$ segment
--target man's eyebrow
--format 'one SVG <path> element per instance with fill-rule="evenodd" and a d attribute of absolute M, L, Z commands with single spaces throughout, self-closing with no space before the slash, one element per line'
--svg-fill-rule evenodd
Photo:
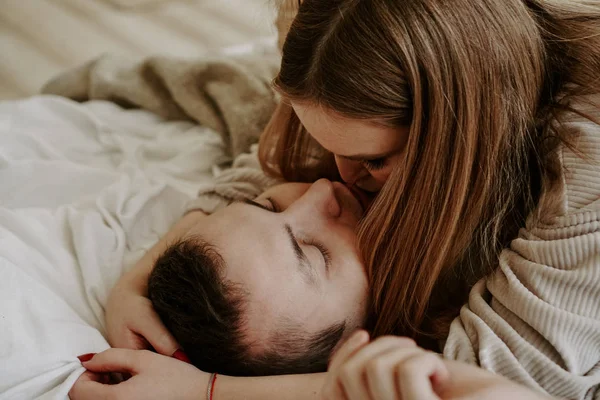
<path fill-rule="evenodd" d="M 285 228 L 288 235 L 298 262 L 298 267 L 299 271 L 303 274 L 309 284 L 313 286 L 317 286 L 318 280 L 316 276 L 316 272 L 314 266 L 309 262 L 308 258 L 305 253 L 300 246 L 289 224 L 285 224 Z"/>
<path fill-rule="evenodd" d="M 297 266 L 299 271 L 305 278 L 308 283 L 313 286 L 317 286 L 318 284 L 317 274 L 314 267 L 310 262 L 305 253 L 300 246 L 289 224 L 285 224 L 285 229 L 288 236 L 298 263 Z M 253 206 L 269 212 L 274 212 L 274 211 L 263 205 L 252 200 L 247 199 L 240 203 Z"/>

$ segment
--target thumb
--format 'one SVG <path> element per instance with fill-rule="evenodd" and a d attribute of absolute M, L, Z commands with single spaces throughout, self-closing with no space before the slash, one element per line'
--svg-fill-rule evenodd
<path fill-rule="evenodd" d="M 363 330 L 358 330 L 351 335 L 335 352 L 331 360 L 328 370 L 330 371 L 334 371 L 353 355 L 361 348 L 369 342 L 369 333 Z"/>
<path fill-rule="evenodd" d="M 82 365 L 89 371 L 97 373 L 107 373 L 111 372 L 128 373 L 132 375 L 138 374 L 145 364 L 142 359 L 143 355 L 148 351 L 140 350 L 120 349 L 112 348 L 95 355 L 88 361 L 82 362 Z"/>
<path fill-rule="evenodd" d="M 174 354 L 180 347 L 175 339 L 164 325 L 154 310 L 150 310 L 143 318 L 138 318 L 135 324 L 132 328 L 137 334 L 143 338 L 159 353 L 163 355 L 170 356 Z"/>
<path fill-rule="evenodd" d="M 132 330 L 127 329 L 120 342 L 116 341 L 110 343 L 116 348 L 123 348 L 137 350 L 141 350 L 150 349 L 151 346 L 147 340 L 142 336 Z"/>

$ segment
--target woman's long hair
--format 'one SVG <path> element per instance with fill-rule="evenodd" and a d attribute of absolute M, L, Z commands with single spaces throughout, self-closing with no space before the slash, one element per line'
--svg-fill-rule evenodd
<path fill-rule="evenodd" d="M 598 1 L 568 0 L 405 0 L 303 0 L 284 43 L 281 70 L 274 83 L 284 98 L 261 138 L 260 155 L 264 170 L 292 181 L 313 181 L 320 177 L 338 178 L 333 157 L 310 137 L 289 104 L 289 99 L 322 106 L 350 118 L 375 120 L 410 129 L 404 157 L 391 174 L 359 228 L 358 241 L 370 276 L 373 320 L 370 328 L 375 336 L 393 333 L 423 340 L 443 338 L 473 284 L 494 269 L 499 251 L 515 237 L 537 204 L 544 185 L 550 184 L 558 172 L 550 161 L 558 144 L 569 142 L 559 123 L 562 115 L 570 110 L 573 98 L 587 93 L 600 93 L 600 7 Z"/>

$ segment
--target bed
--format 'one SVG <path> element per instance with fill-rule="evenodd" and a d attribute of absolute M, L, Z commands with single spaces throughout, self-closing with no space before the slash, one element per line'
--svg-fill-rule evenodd
<path fill-rule="evenodd" d="M 185 204 L 213 175 L 213 167 L 228 160 L 221 136 L 212 130 L 190 122 L 167 121 L 148 111 L 123 109 L 113 103 L 102 101 L 79 103 L 57 96 L 37 96 L 25 100 L 0 103 L 0 294 L 0 399 L 64 399 L 73 383 L 84 370 L 75 356 L 85 353 L 98 352 L 109 347 L 105 337 L 104 308 L 110 289 L 122 273 L 133 265 L 181 215 Z"/>

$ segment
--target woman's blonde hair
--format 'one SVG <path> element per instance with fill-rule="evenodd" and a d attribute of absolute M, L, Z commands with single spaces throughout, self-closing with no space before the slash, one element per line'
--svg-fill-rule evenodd
<path fill-rule="evenodd" d="M 544 185 L 549 184 L 557 172 L 548 161 L 557 145 L 568 138 L 557 122 L 569 110 L 573 96 L 600 92 L 600 8 L 598 1 L 565 0 L 303 0 L 284 44 L 281 70 L 274 83 L 284 98 L 261 138 L 260 155 L 264 170 L 292 181 L 313 181 L 319 177 L 339 178 L 332 155 L 320 147 L 305 130 L 287 101 L 292 100 L 318 104 L 350 118 L 378 120 L 399 127 L 411 127 L 404 159 L 394 170 L 361 224 L 358 235 L 360 248 L 368 269 L 372 293 L 372 334 L 400 334 L 425 340 L 443 338 L 473 284 L 496 267 L 498 252 L 512 239 L 534 209 Z"/>

